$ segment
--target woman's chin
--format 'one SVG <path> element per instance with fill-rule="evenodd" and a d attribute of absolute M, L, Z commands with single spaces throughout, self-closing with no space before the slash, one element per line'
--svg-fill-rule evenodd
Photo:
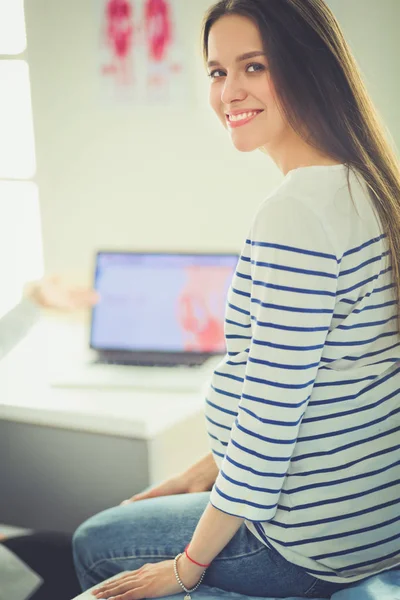
<path fill-rule="evenodd" d="M 232 136 L 232 142 L 234 146 L 238 151 L 243 152 L 252 152 L 257 149 L 258 149 L 260 145 L 259 141 L 248 139 L 244 139 L 246 138 L 241 139 L 239 137 L 233 136 Z"/>

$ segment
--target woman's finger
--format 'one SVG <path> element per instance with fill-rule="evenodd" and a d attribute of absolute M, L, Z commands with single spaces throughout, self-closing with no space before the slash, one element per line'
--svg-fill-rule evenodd
<path fill-rule="evenodd" d="M 130 571 L 118 578 L 108 582 L 104 584 L 101 584 L 96 588 L 92 591 L 92 594 L 97 597 L 101 594 L 108 593 L 111 597 L 111 591 L 116 588 L 124 585 L 129 581 L 136 578 L 135 572 Z"/>
<path fill-rule="evenodd" d="M 137 588 L 134 590 L 126 593 L 115 597 L 111 600 L 143 600 L 149 597 L 146 593 L 146 588 L 144 587 L 139 587 L 141 588 Z"/>
<path fill-rule="evenodd" d="M 119 594 L 116 596 L 105 596 L 103 600 L 143 600 L 149 597 L 146 593 L 146 587 L 141 587 L 121 594 Z"/>
<path fill-rule="evenodd" d="M 153 495 L 149 492 L 143 492 L 132 496 L 132 497 L 121 502 L 121 505 L 127 505 L 136 501 L 147 499 L 153 497 L 155 497 L 159 494 L 153 494 Z"/>
<path fill-rule="evenodd" d="M 132 577 L 132 578 L 127 579 L 122 582 L 113 582 L 113 585 L 110 585 L 95 591 L 95 598 L 101 598 L 105 595 L 108 597 L 114 597 L 121 594 L 131 591 L 137 587 L 137 578 Z"/>

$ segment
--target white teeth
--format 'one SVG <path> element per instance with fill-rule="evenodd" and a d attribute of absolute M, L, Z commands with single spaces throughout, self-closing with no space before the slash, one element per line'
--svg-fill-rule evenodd
<path fill-rule="evenodd" d="M 247 113 L 243 113 L 236 115 L 229 115 L 229 120 L 234 122 L 246 119 L 257 114 L 257 112 L 249 112 Z"/>

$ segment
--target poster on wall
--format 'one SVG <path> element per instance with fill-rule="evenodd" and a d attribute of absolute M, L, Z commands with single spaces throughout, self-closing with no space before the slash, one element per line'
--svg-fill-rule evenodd
<path fill-rule="evenodd" d="M 128 103 L 132 105 L 174 105 L 186 102 L 188 86 L 186 79 L 187 75 L 184 65 L 184 55 L 177 17 L 181 0 L 97 0 L 97 4 L 100 8 L 100 60 L 99 71 L 101 95 L 105 100 L 117 103 Z"/>

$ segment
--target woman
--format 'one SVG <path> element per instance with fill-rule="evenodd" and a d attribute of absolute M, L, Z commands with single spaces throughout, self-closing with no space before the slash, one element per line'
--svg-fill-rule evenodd
<path fill-rule="evenodd" d="M 225 333 L 228 353 L 213 375 L 206 401 L 206 419 L 212 452 L 195 470 L 141 497 L 93 517 L 79 528 L 74 537 L 74 559 L 81 584 L 84 590 L 124 570 L 123 577 L 95 589 L 95 597 L 127 600 L 165 596 L 196 587 L 199 581 L 226 590 L 261 597 L 329 597 L 334 592 L 381 571 L 400 568 L 400 469 L 397 457 L 400 422 L 400 342 L 398 312 L 400 237 L 400 170 L 338 24 L 323 0 L 222 0 L 210 9 L 204 21 L 204 52 L 210 79 L 210 102 L 238 151 L 264 150 L 281 170 L 285 178 L 260 207 L 246 240 L 228 298 Z M 201 473 L 196 494 L 192 487 L 195 473 Z"/>

